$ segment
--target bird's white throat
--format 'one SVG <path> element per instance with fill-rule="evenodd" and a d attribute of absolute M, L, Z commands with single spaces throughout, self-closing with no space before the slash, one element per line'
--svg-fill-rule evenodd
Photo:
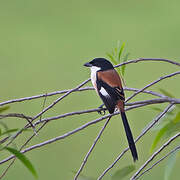
<path fill-rule="evenodd" d="M 93 66 L 91 68 L 91 79 L 93 86 L 95 85 L 96 81 L 96 77 L 97 71 L 98 71 L 102 68 L 99 67 Z"/>

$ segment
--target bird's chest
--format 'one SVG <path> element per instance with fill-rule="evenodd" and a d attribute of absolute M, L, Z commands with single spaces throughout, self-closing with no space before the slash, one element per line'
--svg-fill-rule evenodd
<path fill-rule="evenodd" d="M 97 82 L 97 71 L 101 69 L 97 67 L 91 67 L 91 81 L 93 85 L 97 92 L 96 80 Z"/>

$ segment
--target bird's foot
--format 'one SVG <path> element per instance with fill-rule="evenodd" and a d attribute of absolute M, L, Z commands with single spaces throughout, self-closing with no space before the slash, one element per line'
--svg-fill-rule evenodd
<path fill-rule="evenodd" d="M 103 104 L 98 107 L 99 109 L 97 112 L 101 115 L 105 115 L 106 111 L 106 108 L 103 108 L 104 104 Z"/>

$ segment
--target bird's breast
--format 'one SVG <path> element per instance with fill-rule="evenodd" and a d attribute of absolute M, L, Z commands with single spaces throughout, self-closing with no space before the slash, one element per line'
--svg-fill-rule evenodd
<path fill-rule="evenodd" d="M 91 80 L 92 84 L 94 87 L 97 92 L 96 80 L 97 82 L 97 71 L 101 69 L 100 68 L 92 66 L 91 69 Z"/>

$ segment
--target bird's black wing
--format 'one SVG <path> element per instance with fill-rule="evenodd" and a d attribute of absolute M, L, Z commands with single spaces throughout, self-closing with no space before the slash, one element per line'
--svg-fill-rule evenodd
<path fill-rule="evenodd" d="M 117 106 L 117 101 L 119 100 L 123 100 L 124 102 L 124 94 L 123 89 L 119 89 L 118 87 L 112 87 L 108 85 L 108 84 L 101 80 L 97 80 L 97 86 L 98 92 L 105 105 L 110 113 L 113 113 L 115 109 L 116 104 Z"/>

